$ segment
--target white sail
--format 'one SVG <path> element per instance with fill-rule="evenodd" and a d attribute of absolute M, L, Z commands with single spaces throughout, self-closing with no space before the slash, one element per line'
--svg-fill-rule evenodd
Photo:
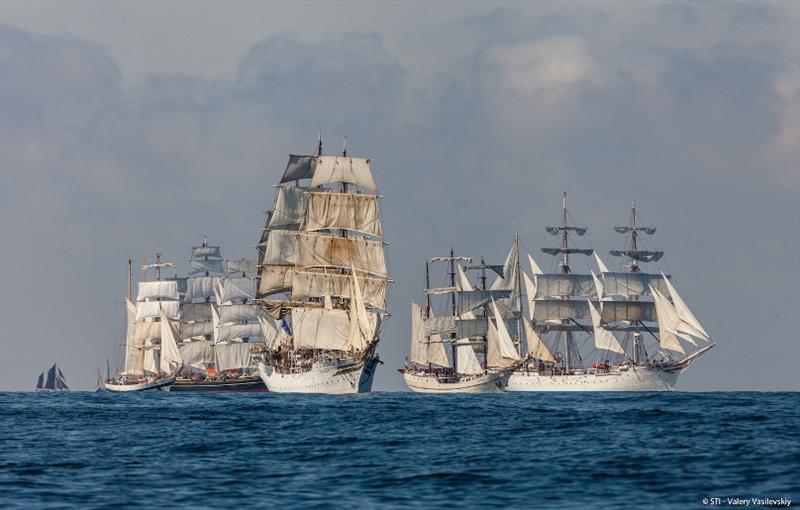
<path fill-rule="evenodd" d="M 484 370 L 476 355 L 475 351 L 468 339 L 461 339 L 456 345 L 456 359 L 457 373 L 467 375 L 475 375 L 484 373 Z"/>
<path fill-rule="evenodd" d="M 255 279 L 248 277 L 228 277 L 220 280 L 217 285 L 217 303 L 221 305 L 237 302 L 250 301 L 254 300 L 256 295 L 256 286 Z"/>
<path fill-rule="evenodd" d="M 258 260 L 243 259 L 231 260 L 226 261 L 226 271 L 230 274 L 237 274 L 237 273 L 250 276 L 256 274 L 258 265 Z"/>
<path fill-rule="evenodd" d="M 170 321 L 162 311 L 160 319 L 161 329 L 160 366 L 161 371 L 171 374 L 175 373 L 183 363 L 181 355 L 177 344 L 179 335 L 177 328 L 177 322 Z"/>
<path fill-rule="evenodd" d="M 212 341 L 204 341 L 203 340 L 188 343 L 184 343 L 179 346 L 179 352 L 185 366 L 189 366 L 201 370 L 208 368 L 214 363 L 214 349 Z"/>
<path fill-rule="evenodd" d="M 261 261 L 262 265 L 294 265 L 297 261 L 298 238 L 296 232 L 284 230 L 273 230 L 269 232 L 266 249 L 264 257 Z"/>
<path fill-rule="evenodd" d="M 527 351 L 530 356 L 536 359 L 546 362 L 556 363 L 556 359 L 551 352 L 538 333 L 537 333 L 528 319 L 523 317 L 523 323 L 526 337 L 527 347 Z"/>
<path fill-rule="evenodd" d="M 244 322 L 256 322 L 260 314 L 258 309 L 255 305 L 249 304 L 236 304 L 232 305 L 223 305 L 218 308 L 219 316 L 219 323 L 224 324 Z"/>
<path fill-rule="evenodd" d="M 245 324 L 225 324 L 217 326 L 215 330 L 215 343 L 218 344 L 241 340 L 247 338 L 251 343 L 259 341 L 262 341 L 262 337 L 260 324 L 256 323 L 249 323 Z"/>
<path fill-rule="evenodd" d="M 677 312 L 667 298 L 657 290 L 651 287 L 651 292 L 653 296 L 658 316 L 660 348 L 680 353 L 685 355 L 685 351 L 679 340 L 675 329 L 680 322 Z"/>
<path fill-rule="evenodd" d="M 142 350 L 136 347 L 144 345 L 145 337 L 137 341 L 136 334 L 136 305 L 126 297 L 125 299 L 127 320 L 126 337 L 126 353 L 124 370 L 124 374 L 129 375 L 143 375 L 143 354 Z"/>
<path fill-rule="evenodd" d="M 652 302 L 642 301 L 603 301 L 600 312 L 602 320 L 605 323 L 624 321 L 627 322 L 635 322 L 639 321 L 654 322 L 658 320 L 655 307 Z"/>
<path fill-rule="evenodd" d="M 182 323 L 201 322 L 210 321 L 212 320 L 211 309 L 211 303 L 197 303 L 191 304 L 187 303 L 180 306 Z"/>
<path fill-rule="evenodd" d="M 601 315 L 590 301 L 587 301 L 591 316 L 594 336 L 594 340 L 596 348 L 602 351 L 612 351 L 624 355 L 625 353 L 624 349 L 612 332 L 605 329 L 601 326 Z"/>
<path fill-rule="evenodd" d="M 214 335 L 214 327 L 213 322 L 210 321 L 200 322 L 182 323 L 180 331 L 180 337 L 183 342 L 190 339 L 205 339 L 206 337 Z"/>
<path fill-rule="evenodd" d="M 608 273 L 609 271 L 608 267 L 605 264 L 599 256 L 596 251 L 594 252 L 593 253 L 594 257 L 599 270 L 602 273 Z"/>
<path fill-rule="evenodd" d="M 203 276 L 201 277 L 196 277 L 188 278 L 186 294 L 184 298 L 185 303 L 201 303 L 210 301 L 215 297 L 214 290 L 215 283 L 219 277 Z"/>
<path fill-rule="evenodd" d="M 663 280 L 666 284 L 678 315 L 683 323 L 679 328 L 681 331 L 708 341 L 710 337 L 706 331 L 696 318 L 667 277 L 662 273 Z"/>
<path fill-rule="evenodd" d="M 177 281 L 173 280 L 160 280 L 158 281 L 153 281 L 139 282 L 138 289 L 137 301 L 154 300 L 158 299 L 175 300 L 179 299 Z"/>
<path fill-rule="evenodd" d="M 308 179 L 312 177 L 316 168 L 317 156 L 309 155 L 290 155 L 288 163 L 283 176 L 280 181 L 282 183 L 304 179 Z"/>
<path fill-rule="evenodd" d="M 475 290 L 466 275 L 461 265 L 459 263 L 457 266 L 458 271 L 459 285 L 459 290 L 464 291 L 470 291 Z"/>
<path fill-rule="evenodd" d="M 528 254 L 528 259 L 532 274 L 535 275 L 543 274 L 543 272 L 530 254 Z"/>
<path fill-rule="evenodd" d="M 532 318 L 536 321 L 559 321 L 572 319 L 577 320 L 589 320 L 591 319 L 586 300 L 579 300 L 544 299 L 535 301 L 535 307 Z"/>
<path fill-rule="evenodd" d="M 158 362 L 158 346 L 151 340 L 147 340 L 143 348 L 143 365 L 144 373 L 156 375 L 159 371 Z"/>
<path fill-rule="evenodd" d="M 160 322 L 155 321 L 136 321 L 133 330 L 133 340 L 134 344 L 137 348 L 141 348 L 143 346 L 150 340 L 156 339 L 160 338 L 161 330 Z"/>
<path fill-rule="evenodd" d="M 245 368 L 251 366 L 251 346 L 246 343 L 232 343 L 230 344 L 218 344 L 214 346 L 216 362 L 216 367 L 218 371 L 235 370 Z"/>
<path fill-rule="evenodd" d="M 604 298 L 604 290 L 603 283 L 597 275 L 591 270 L 591 274 L 595 287 L 595 292 L 598 299 L 601 300 Z"/>
<path fill-rule="evenodd" d="M 534 299 L 536 295 L 537 291 L 535 283 L 531 279 L 527 274 L 528 273 L 523 273 L 523 279 L 528 302 L 529 319 L 533 320 L 534 315 L 535 303 Z"/>
<path fill-rule="evenodd" d="M 203 245 L 205 246 L 195 247 L 192 248 L 191 259 L 221 259 L 221 254 L 219 246 L 215 246 Z"/>
<path fill-rule="evenodd" d="M 535 276 L 536 284 L 536 291 L 535 298 L 562 297 L 572 296 L 589 297 L 596 297 L 596 291 L 595 285 L 591 275 L 583 274 L 562 274 L 554 273 L 552 274 L 541 274 Z"/>
<path fill-rule="evenodd" d="M 487 341 L 487 367 L 507 367 L 513 365 L 518 358 L 511 343 L 511 357 L 502 351 L 508 350 L 505 339 L 490 320 L 488 324 Z M 502 324 L 502 318 L 497 316 L 498 324 Z"/>
<path fill-rule="evenodd" d="M 278 187 L 278 193 L 274 209 L 269 219 L 268 226 L 271 229 L 296 229 L 301 223 L 307 204 L 307 196 L 304 192 L 304 188 L 292 187 Z"/>
<path fill-rule="evenodd" d="M 279 336 L 281 330 L 273 318 L 267 314 L 264 314 L 258 317 L 259 325 L 261 329 L 261 333 L 264 338 L 264 342 L 267 348 L 272 350 L 276 349 L 280 344 L 276 342 Z"/>
<path fill-rule="evenodd" d="M 355 271 L 351 272 L 353 292 L 350 302 L 350 328 L 348 336 L 348 345 L 351 350 L 358 351 L 364 350 L 374 338 L 376 331 L 375 329 L 377 324 L 372 321 L 365 308 L 358 276 Z"/>
<path fill-rule="evenodd" d="M 519 354 L 509 333 L 496 302 L 492 298 L 492 307 L 496 324 L 497 341 L 497 351 L 500 357 L 510 361 L 512 363 L 519 360 L 520 358 Z M 490 320 L 489 323 L 489 330 L 491 333 L 493 327 Z"/>
<path fill-rule="evenodd" d="M 170 318 L 174 319 L 178 318 L 179 312 L 179 301 L 150 301 L 148 302 L 137 302 L 136 305 L 137 311 L 136 318 L 137 322 L 143 319 L 159 317 L 162 311 Z"/>
<path fill-rule="evenodd" d="M 327 310 L 320 308 L 306 308 L 296 307 L 291 310 L 293 341 L 295 349 L 314 349 L 347 350 L 350 327 L 349 311 L 339 309 Z"/>
<path fill-rule="evenodd" d="M 258 296 L 261 297 L 271 294 L 288 291 L 292 289 L 292 283 L 294 271 L 294 267 L 286 265 L 263 265 L 258 287 Z"/>
<path fill-rule="evenodd" d="M 383 236 L 378 205 L 379 196 L 373 195 L 327 192 L 321 193 L 315 192 L 309 194 L 308 207 L 300 230 L 313 231 L 332 229 L 346 229 L 378 237 Z"/>
<path fill-rule="evenodd" d="M 378 190 L 373 178 L 368 159 L 360 158 L 354 158 L 342 156 L 318 156 L 316 159 L 316 166 L 311 179 L 310 187 L 314 188 L 333 183 L 347 183 L 356 185 L 374 191 Z"/>
<path fill-rule="evenodd" d="M 517 286 L 517 280 L 518 276 L 517 272 L 518 260 L 519 255 L 516 241 L 512 246 L 503 265 L 503 275 L 498 277 L 493 283 L 490 290 L 498 290 L 502 289 L 509 290 L 515 290 Z"/>
<path fill-rule="evenodd" d="M 352 286 L 350 276 L 343 274 L 324 273 L 311 271 L 294 271 L 291 287 L 293 300 L 308 297 L 322 298 L 326 295 L 333 297 L 350 298 Z M 385 309 L 386 303 L 386 293 L 387 281 L 383 279 L 360 276 L 359 278 L 365 303 L 378 308 Z"/>
<path fill-rule="evenodd" d="M 328 267 L 348 269 L 354 266 L 357 270 L 384 277 L 387 276 L 384 254 L 384 245 L 382 241 L 376 241 L 303 232 L 299 234 L 297 265 L 303 267 Z"/>
<path fill-rule="evenodd" d="M 224 261 L 221 259 L 212 259 L 210 258 L 206 260 L 196 259 L 190 260 L 190 268 L 189 277 L 204 276 L 215 276 L 213 275 L 222 276 L 225 272 Z"/>
<path fill-rule="evenodd" d="M 650 286 L 656 288 L 663 294 L 667 292 L 667 288 L 665 284 L 661 279 L 660 275 L 637 272 L 607 272 L 602 275 L 604 294 L 607 296 L 619 296 L 625 298 L 647 294 Z"/>

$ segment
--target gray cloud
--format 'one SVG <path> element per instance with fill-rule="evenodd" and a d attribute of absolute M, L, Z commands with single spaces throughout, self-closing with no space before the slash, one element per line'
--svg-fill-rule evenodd
<path fill-rule="evenodd" d="M 537 249 L 547 241 L 541 226 L 557 217 L 561 191 L 567 190 L 575 219 L 589 224 L 594 248 L 605 252 L 615 241 L 609 227 L 625 218 L 630 201 L 637 197 L 646 219 L 657 224 L 670 271 L 720 346 L 685 376 L 684 388 L 797 388 L 798 228 L 798 101 L 797 31 L 787 33 L 782 14 L 765 5 L 749 24 L 738 8 L 710 9 L 690 4 L 666 4 L 644 9 L 506 7 L 451 20 L 442 30 L 444 42 L 430 41 L 431 51 L 454 55 L 432 74 L 415 72 L 415 62 L 389 53 L 379 31 L 315 37 L 289 33 L 272 34 L 243 54 L 230 81 L 188 74 L 153 74 L 138 84 L 125 83 L 115 60 L 101 47 L 70 35 L 36 35 L 4 24 L 0 29 L 1 227 L 2 306 L 0 380 L 3 389 L 24 388 L 51 358 L 64 364 L 70 380 L 88 388 L 95 364 L 103 364 L 122 340 L 123 307 L 113 301 L 125 291 L 124 261 L 162 251 L 184 271 L 189 247 L 207 233 L 229 258 L 251 255 L 287 153 L 313 150 L 318 129 L 325 133 L 328 152 L 337 152 L 342 135 L 349 134 L 351 153 L 371 156 L 384 199 L 384 220 L 395 284 L 389 297 L 394 317 L 388 322 L 381 351 L 386 363 L 379 373 L 379 388 L 402 388 L 396 368 L 402 364 L 408 337 L 408 302 L 422 287 L 422 259 L 455 246 L 461 252 L 502 260 L 518 222 L 524 246 L 546 267 L 549 262 Z M 746 374 L 729 368 L 745 360 L 750 364 Z"/>

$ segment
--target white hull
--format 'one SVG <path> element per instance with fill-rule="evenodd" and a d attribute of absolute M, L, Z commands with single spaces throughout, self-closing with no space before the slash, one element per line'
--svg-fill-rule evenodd
<path fill-rule="evenodd" d="M 412 391 L 422 393 L 478 393 L 499 392 L 503 391 L 511 375 L 511 371 L 496 372 L 471 376 L 463 376 L 456 382 L 443 382 L 434 375 L 404 371 L 403 373 L 406 384 Z"/>
<path fill-rule="evenodd" d="M 367 393 L 371 391 L 377 359 L 372 357 L 364 362 L 358 362 L 351 365 L 341 366 L 336 361 L 316 362 L 309 371 L 285 374 L 280 372 L 270 365 L 259 362 L 259 373 L 269 392 L 280 393 L 309 393 L 332 394 L 346 394 Z"/>
<path fill-rule="evenodd" d="M 150 380 L 138 383 L 128 383 L 106 382 L 104 386 L 106 390 L 114 392 L 132 392 L 159 389 L 168 390 L 171 385 L 175 383 L 175 378 L 173 377 Z"/>
<path fill-rule="evenodd" d="M 539 392 L 588 392 L 592 391 L 605 392 L 625 391 L 629 392 L 638 391 L 670 391 L 674 390 L 680 371 L 666 371 L 660 368 L 639 366 L 630 368 L 624 371 L 614 370 L 607 373 L 597 373 L 566 375 L 549 375 L 521 370 L 513 373 L 508 382 L 506 391 Z"/>

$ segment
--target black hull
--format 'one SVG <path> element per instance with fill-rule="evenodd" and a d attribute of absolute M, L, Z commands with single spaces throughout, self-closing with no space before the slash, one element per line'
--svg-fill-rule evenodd
<path fill-rule="evenodd" d="M 263 392 L 267 391 L 265 384 L 260 377 L 256 376 L 242 379 L 234 379 L 219 381 L 197 381 L 179 380 L 169 388 L 169 392 L 179 392 L 183 391 L 188 392 Z"/>

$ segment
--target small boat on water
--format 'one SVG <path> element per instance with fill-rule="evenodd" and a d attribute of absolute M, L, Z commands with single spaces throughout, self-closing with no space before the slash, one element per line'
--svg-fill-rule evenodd
<path fill-rule="evenodd" d="M 63 373 L 55 363 L 46 373 L 42 372 L 39 376 L 35 390 L 38 392 L 48 392 L 69 391 L 69 387 L 67 385 Z"/>

